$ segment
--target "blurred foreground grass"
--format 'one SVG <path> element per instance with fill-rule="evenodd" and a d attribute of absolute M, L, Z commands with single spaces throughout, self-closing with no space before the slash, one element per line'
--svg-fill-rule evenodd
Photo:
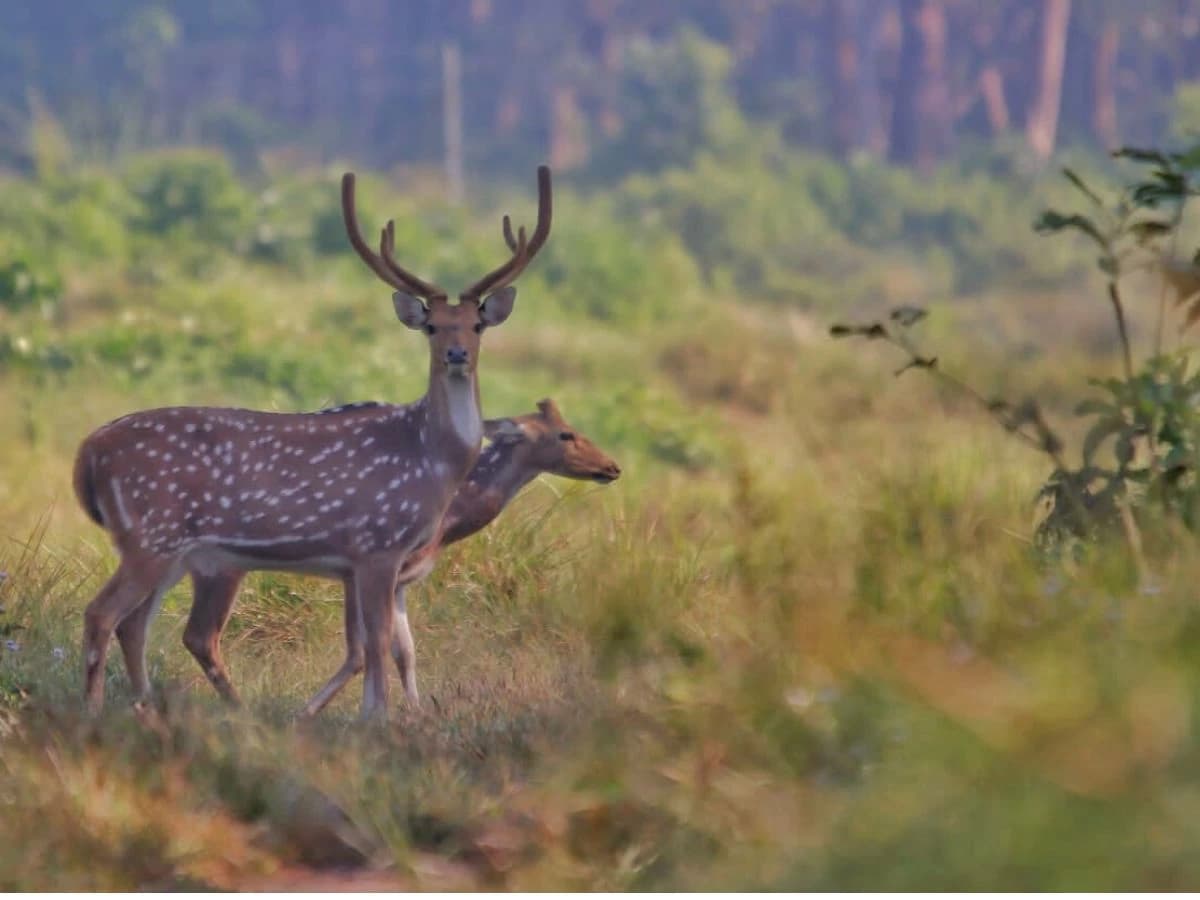
<path fill-rule="evenodd" d="M 104 538 L 75 508 L 68 478 L 74 446 L 93 427 L 132 408 L 175 403 L 221 403 L 293 409 L 356 399 L 409 400 L 422 390 L 423 341 L 392 324 L 386 293 L 346 267 L 281 269 L 220 256 L 202 275 L 143 277 L 97 265 L 73 274 L 52 316 L 30 308 L 7 318 L 0 388 L 0 706 L 0 889 L 315 887 L 586 889 L 1178 889 L 1200 884 L 1197 711 L 1200 707 L 1200 563 L 1187 541 L 1146 522 L 1146 556 L 1155 580 L 1144 584 L 1119 548 L 1101 549 L 1067 570 L 1039 568 L 1030 553 L 1032 502 L 1045 465 L 961 403 L 918 378 L 893 379 L 883 355 L 823 340 L 820 322 L 781 308 L 681 295 L 682 315 L 614 322 L 554 312 L 555 294 L 537 282 L 520 296 L 512 322 L 485 339 L 482 392 L 487 415 L 523 412 L 549 393 L 578 426 L 619 459 L 626 474 L 610 488 L 537 481 L 491 529 L 452 550 L 411 600 L 424 705 L 381 730 L 356 726 L 357 684 L 315 723 L 297 728 L 290 717 L 341 661 L 340 601 L 335 584 L 261 573 L 248 580 L 227 637 L 227 655 L 247 708 L 224 709 L 179 641 L 189 601 L 186 585 L 173 591 L 152 633 L 151 671 L 161 699 L 154 713 L 131 710 L 124 673 L 114 653 L 107 714 L 92 728 L 79 716 L 81 611 L 115 562 Z M 1061 338 L 1096 333 L 1095 319 L 1038 296 L 986 298 L 931 319 L 949 363 L 967 360 L 987 388 L 1037 390 L 1060 415 L 1077 399 L 1072 386 L 1112 360 L 1083 357 Z"/>

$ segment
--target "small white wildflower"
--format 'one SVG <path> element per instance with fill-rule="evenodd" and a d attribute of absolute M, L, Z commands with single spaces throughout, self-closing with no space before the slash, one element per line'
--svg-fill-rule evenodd
<path fill-rule="evenodd" d="M 10 639 L 5 641 L 5 648 L 10 652 L 19 652 L 21 648 L 20 642 Z"/>
<path fill-rule="evenodd" d="M 54 647 L 52 650 L 52 656 L 55 660 L 60 661 L 65 658 L 65 650 L 60 647 Z"/>
<path fill-rule="evenodd" d="M 802 686 L 798 686 L 791 689 L 786 692 L 784 697 L 785 701 L 794 709 L 798 711 L 803 711 L 811 707 L 816 699 L 814 692 Z"/>

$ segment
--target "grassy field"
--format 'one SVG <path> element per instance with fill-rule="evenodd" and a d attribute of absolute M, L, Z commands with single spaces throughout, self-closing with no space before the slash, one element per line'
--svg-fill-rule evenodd
<path fill-rule="evenodd" d="M 226 639 L 226 654 L 246 707 L 226 709 L 179 642 L 190 598 L 185 584 L 171 592 L 151 635 L 155 711 L 133 711 L 118 653 L 110 657 L 107 712 L 94 724 L 81 716 L 81 611 L 116 562 L 103 534 L 77 508 L 69 486 L 73 450 L 93 427 L 134 408 L 182 403 L 301 409 L 358 399 L 408 401 L 423 391 L 424 341 L 394 323 L 387 294 L 341 250 L 327 261 L 249 261 L 239 252 L 165 263 L 134 251 L 115 264 L 98 252 L 65 275 L 59 304 L 1 311 L 0 410 L 0 774 L 0 889 L 136 889 L 359 886 L 440 889 L 1194 889 L 1199 885 L 1200 613 L 1195 596 L 1200 566 L 1190 542 L 1165 529 L 1145 528 L 1145 578 L 1123 552 L 1099 550 L 1069 568 L 1042 566 L 1031 549 L 1035 495 L 1048 465 L 965 403 L 915 373 L 896 380 L 886 348 L 828 341 L 826 316 L 700 288 L 687 261 L 645 301 L 655 312 L 605 320 L 541 274 L 522 288 L 512 320 L 484 339 L 482 386 L 485 415 L 520 414 L 549 394 L 572 422 L 621 462 L 625 475 L 608 488 L 538 479 L 490 530 L 453 548 L 409 600 L 424 704 L 378 729 L 356 725 L 359 682 L 311 725 L 292 716 L 342 660 L 338 585 L 265 573 L 248 579 Z M 982 388 L 1037 392 L 1066 426 L 1084 373 L 1114 370 L 1103 318 L 1072 293 L 986 293 L 938 305 L 926 328 L 948 364 L 969 369 Z M 568 201 L 552 242 L 559 260 L 589 253 Z M 624 264 L 631 252 L 590 258 L 580 280 Z"/>

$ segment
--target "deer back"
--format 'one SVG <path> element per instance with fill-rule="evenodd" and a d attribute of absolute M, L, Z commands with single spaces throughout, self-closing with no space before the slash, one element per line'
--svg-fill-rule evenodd
<path fill-rule="evenodd" d="M 211 548 L 261 564 L 297 568 L 312 560 L 316 570 L 341 570 L 342 564 L 374 553 L 405 552 L 431 539 L 465 471 L 444 461 L 429 444 L 425 401 L 405 406 L 372 405 L 319 414 L 280 414 L 237 409 L 186 407 L 152 410 L 131 414 L 97 430 L 82 445 L 76 467 L 76 489 L 85 508 L 108 530 L 121 550 L 173 556 Z"/>

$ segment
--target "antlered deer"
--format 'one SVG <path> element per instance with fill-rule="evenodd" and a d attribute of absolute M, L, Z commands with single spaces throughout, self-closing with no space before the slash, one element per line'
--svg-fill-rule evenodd
<path fill-rule="evenodd" d="M 430 573 L 442 548 L 485 529 L 529 482 L 542 473 L 606 484 L 620 476 L 619 465 L 565 421 L 554 402 L 548 399 L 539 402 L 537 413 L 484 421 L 484 431 L 490 441 L 451 503 L 436 539 L 406 561 L 397 579 L 392 650 L 409 704 L 417 705 L 414 645 L 408 623 L 405 588 Z M 224 698 L 237 703 L 237 697 L 220 656 L 220 637 L 229 618 L 244 573 L 236 568 L 217 573 L 192 573 L 196 593 L 186 632 L 197 645 L 204 648 L 197 656 L 211 661 L 221 674 L 212 681 Z M 347 584 L 345 595 L 346 659 L 339 671 L 312 699 L 303 711 L 308 717 L 317 714 L 364 666 L 364 628 L 355 594 Z M 340 410 L 327 410 L 324 414 L 338 414 Z"/>
<path fill-rule="evenodd" d="M 88 515 L 108 532 L 121 555 L 118 569 L 86 609 L 83 644 L 86 704 L 93 713 L 103 706 L 105 658 L 115 628 L 135 694 L 149 694 L 144 658 L 145 620 L 153 617 L 165 593 L 187 572 L 216 575 L 262 569 L 287 570 L 343 579 L 361 607 L 365 638 L 364 717 L 388 714 L 387 662 L 393 631 L 393 597 L 397 574 L 407 559 L 433 541 L 449 504 L 478 457 L 483 431 L 477 377 L 480 334 L 508 319 L 515 300 L 514 282 L 549 236 L 552 215 L 550 172 L 544 165 L 538 169 L 539 205 L 537 227 L 527 243 L 523 227 L 513 240 L 507 217 L 503 222 L 512 257 L 461 293 L 453 306 L 444 290 L 411 274 L 394 260 L 394 223 L 383 228 L 378 255 L 370 249 L 357 227 L 353 173 L 342 178 L 342 209 L 350 242 L 368 267 L 396 291 L 392 298 L 399 321 L 427 334 L 431 360 L 427 393 L 406 406 L 364 407 L 337 415 L 272 413 L 230 408 L 181 407 L 135 412 L 102 427 L 85 439 L 77 454 L 74 475 L 75 492 Z M 224 669 L 189 625 L 183 640 L 218 687 Z"/>

